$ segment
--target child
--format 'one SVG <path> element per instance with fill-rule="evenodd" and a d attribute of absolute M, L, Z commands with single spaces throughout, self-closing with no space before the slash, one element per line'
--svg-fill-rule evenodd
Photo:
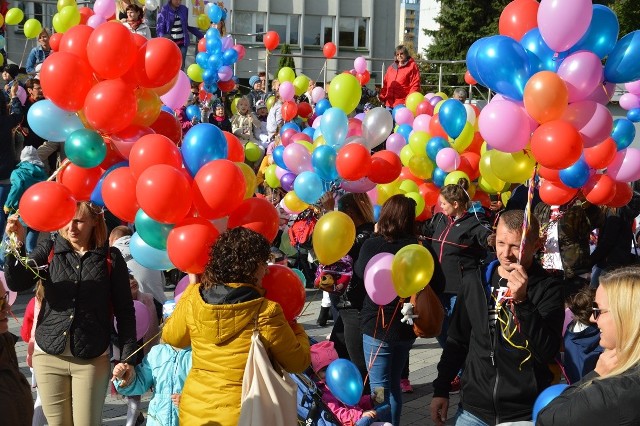
<path fill-rule="evenodd" d="M 116 390 L 123 395 L 142 395 L 152 387 L 154 394 L 148 406 L 147 421 L 147 426 L 178 425 L 178 406 L 183 386 L 192 364 L 192 348 L 180 349 L 175 348 L 170 345 L 161 343 L 153 347 L 140 364 L 134 368 L 128 364 L 118 363 L 113 370 L 113 379 Z"/>
<path fill-rule="evenodd" d="M 241 97 L 236 106 L 238 112 L 232 117 L 231 122 L 233 134 L 237 136 L 243 144 L 250 142 L 256 142 L 256 138 L 254 137 L 254 133 L 257 128 L 260 132 L 261 122 L 253 112 L 251 111 L 249 101 L 246 97 Z"/>
<path fill-rule="evenodd" d="M 230 120 L 226 117 L 225 113 L 225 109 L 223 103 L 217 99 L 213 102 L 212 107 L 214 112 L 208 117 L 208 122 L 215 125 L 220 128 L 220 130 L 229 132 L 230 134 L 232 131 L 232 126 Z"/>
<path fill-rule="evenodd" d="M 568 324 L 564 337 L 564 362 L 565 372 L 570 382 L 574 383 L 578 381 L 588 373 L 594 370 L 598 359 L 603 350 L 599 345 L 600 337 L 599 329 L 593 324 L 589 320 L 592 314 L 592 306 L 595 294 L 595 289 L 585 287 L 569 299 L 569 308 L 572 312 L 574 316 L 574 320 Z"/>
<path fill-rule="evenodd" d="M 260 76 L 253 75 L 249 80 L 249 85 L 251 89 L 247 97 L 249 101 L 252 111 L 257 112 L 257 102 L 266 100 L 266 94 L 262 87 L 263 81 Z"/>
<path fill-rule="evenodd" d="M 331 392 L 324 381 L 327 367 L 335 360 L 339 358 L 332 341 L 322 341 L 311 346 L 311 356 L 312 368 L 320 380 L 317 384 L 322 394 L 322 400 L 338 419 L 343 424 L 352 424 L 356 426 L 367 426 L 377 424 L 378 415 L 378 411 L 391 410 L 387 404 L 383 407 L 378 406 L 374 410 L 374 403 L 381 403 L 385 398 L 380 394 L 383 389 L 376 389 L 375 396 L 371 395 L 364 395 L 356 406 L 350 407 L 338 400 Z"/>
<path fill-rule="evenodd" d="M 260 127 L 254 129 L 254 135 L 258 142 L 260 146 L 266 150 L 269 144 L 269 140 L 267 128 L 267 122 L 268 112 L 266 104 L 263 100 L 259 100 L 256 104 L 257 117 L 260 122 Z"/>

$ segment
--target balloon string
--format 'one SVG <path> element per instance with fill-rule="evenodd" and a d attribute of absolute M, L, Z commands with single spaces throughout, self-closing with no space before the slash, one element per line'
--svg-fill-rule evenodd
<path fill-rule="evenodd" d="M 162 330 L 159 331 L 159 332 L 145 342 L 137 349 L 133 352 L 126 358 L 125 359 L 120 361 L 121 363 L 125 363 L 126 362 L 130 359 L 137 353 L 154 340 L 154 339 L 162 334 Z"/>
<path fill-rule="evenodd" d="M 28 40 L 29 39 L 25 40 L 25 44 L 24 47 L 23 52 L 19 66 L 19 68 L 22 68 L 22 66 L 26 52 L 27 44 L 28 44 Z"/>

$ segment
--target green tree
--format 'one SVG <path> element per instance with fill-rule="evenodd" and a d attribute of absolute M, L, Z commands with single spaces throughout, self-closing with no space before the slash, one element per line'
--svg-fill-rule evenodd
<path fill-rule="evenodd" d="M 277 80 L 277 76 L 280 69 L 285 67 L 289 67 L 295 71 L 296 68 L 294 59 L 291 55 L 291 47 L 287 44 L 283 44 L 279 52 L 284 55 L 279 58 L 278 65 L 276 71 L 273 75 Z"/>
<path fill-rule="evenodd" d="M 619 38 L 633 31 L 640 29 L 640 7 L 639 9 L 637 0 L 594 0 L 593 3 L 601 4 L 609 7 L 614 11 L 618 18 L 620 25 L 620 29 Z"/>

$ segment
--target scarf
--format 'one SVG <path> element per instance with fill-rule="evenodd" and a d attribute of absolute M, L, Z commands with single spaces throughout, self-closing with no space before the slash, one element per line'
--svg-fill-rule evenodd
<path fill-rule="evenodd" d="M 142 19 L 139 19 L 135 21 L 131 21 L 127 20 L 127 22 L 134 31 L 136 31 L 138 27 L 142 24 Z"/>

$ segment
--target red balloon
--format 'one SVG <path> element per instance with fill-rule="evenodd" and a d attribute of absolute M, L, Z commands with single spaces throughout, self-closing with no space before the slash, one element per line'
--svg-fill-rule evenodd
<path fill-rule="evenodd" d="M 98 76 L 104 79 L 114 79 L 124 75 L 134 62 L 137 49 L 130 31 L 123 25 L 119 22 L 107 22 L 98 26 L 92 33 L 86 45 L 86 50 L 89 63 Z"/>
<path fill-rule="evenodd" d="M 107 153 L 103 161 L 99 167 L 105 170 L 118 163 L 123 161 L 124 159 L 117 150 L 109 138 L 105 138 L 105 142 L 107 149 Z"/>
<path fill-rule="evenodd" d="M 50 35 L 49 42 L 51 49 L 53 52 L 57 52 L 59 50 L 59 46 L 61 41 L 64 34 L 65 33 L 55 33 Z"/>
<path fill-rule="evenodd" d="M 474 135 L 473 139 L 470 145 L 466 148 L 465 152 L 472 152 L 478 154 L 479 156 L 484 142 L 484 141 L 480 133 L 481 132 L 475 132 Z"/>
<path fill-rule="evenodd" d="M 239 44 L 235 44 L 232 48 L 238 53 L 238 59 L 236 60 L 240 61 L 244 58 L 246 54 L 246 50 L 244 46 Z"/>
<path fill-rule="evenodd" d="M 263 40 L 263 42 L 266 49 L 270 51 L 275 49 L 278 45 L 280 42 L 279 34 L 275 31 L 269 31 L 264 35 Z"/>
<path fill-rule="evenodd" d="M 167 238 L 167 251 L 170 261 L 179 269 L 188 273 L 199 274 L 203 272 L 208 261 L 211 247 L 219 237 L 220 233 L 210 221 L 200 217 L 192 217 L 184 220 L 177 224 L 170 232 Z"/>
<path fill-rule="evenodd" d="M 111 142 L 123 158 L 128 159 L 132 148 L 136 141 L 145 135 L 154 134 L 154 132 L 151 128 L 134 124 L 133 124 L 122 130 L 110 136 Z"/>
<path fill-rule="evenodd" d="M 20 216 L 29 227 L 35 230 L 43 232 L 52 232 L 61 229 L 73 219 L 76 209 L 76 202 L 70 190 L 60 183 L 48 181 L 37 183 L 27 189 L 24 193 L 20 200 L 19 206 Z"/>
<path fill-rule="evenodd" d="M 104 179 L 102 187 L 102 195 L 106 208 L 117 217 L 124 221 L 133 223 L 137 212 L 139 208 L 136 198 L 136 182 L 130 171 L 129 167 L 124 166 L 116 169 L 110 172 Z"/>
<path fill-rule="evenodd" d="M 464 78 L 465 82 L 470 85 L 476 85 L 477 83 L 477 82 L 473 77 L 468 70 L 465 73 Z"/>
<path fill-rule="evenodd" d="M 200 52 L 206 52 L 206 38 L 202 37 L 198 42 L 197 47 L 197 51 Z"/>
<path fill-rule="evenodd" d="M 223 92 L 229 92 L 235 89 L 235 82 L 231 79 L 227 81 L 219 81 L 218 84 L 218 88 Z"/>
<path fill-rule="evenodd" d="M 357 73 L 356 76 L 361 86 L 363 86 L 367 84 L 370 80 L 370 74 L 368 70 L 366 70 L 362 73 Z"/>
<path fill-rule="evenodd" d="M 562 205 L 572 200 L 577 193 L 578 189 L 569 188 L 560 182 L 556 182 L 545 180 L 541 184 L 539 190 L 539 194 L 543 202 L 550 205 Z"/>
<path fill-rule="evenodd" d="M 165 136 L 175 143 L 179 145 L 182 140 L 182 129 L 180 123 L 176 117 L 172 114 L 166 111 L 162 110 L 159 115 L 155 122 L 149 127 L 157 133 Z"/>
<path fill-rule="evenodd" d="M 401 172 L 399 176 L 400 181 L 401 180 L 410 180 L 416 183 L 418 186 L 425 182 L 424 181 L 424 180 L 414 175 L 409 168 L 409 167 L 405 166 L 401 168 Z"/>
<path fill-rule="evenodd" d="M 472 151 L 470 152 L 465 152 L 460 155 L 461 159 L 468 164 L 468 170 L 464 170 L 470 178 L 472 180 L 476 180 L 479 176 L 479 169 L 480 155 L 477 153 Z M 463 170 L 460 167 L 459 170 Z"/>
<path fill-rule="evenodd" d="M 416 109 L 416 116 L 419 115 L 424 114 L 432 116 L 435 108 L 430 104 L 428 100 L 422 100 L 418 105 Z"/>
<path fill-rule="evenodd" d="M 144 46 L 138 50 L 135 59 L 135 65 L 136 75 L 142 86 L 150 88 L 160 87 L 166 84 L 176 77 L 182 66 L 182 58 L 180 50 L 174 42 L 167 38 L 161 37 L 148 40 Z"/>
<path fill-rule="evenodd" d="M 586 163 L 593 169 L 600 169 L 605 168 L 612 162 L 616 155 L 617 151 L 617 146 L 613 138 L 609 137 L 594 147 L 584 149 L 584 155 Z"/>
<path fill-rule="evenodd" d="M 246 189 L 246 184 L 242 170 L 231 161 L 222 159 L 208 162 L 198 171 L 194 179 L 193 188 L 193 195 L 194 203 L 198 211 L 199 215 L 208 219 L 216 219 L 228 215 L 242 203 Z"/>
<path fill-rule="evenodd" d="M 633 195 L 633 191 L 631 187 L 628 183 L 624 182 L 615 182 L 615 194 L 611 201 L 606 204 L 610 207 L 618 208 L 627 205 L 631 199 Z"/>
<path fill-rule="evenodd" d="M 228 229 L 234 228 L 240 226 L 250 229 L 263 235 L 269 242 L 273 242 L 278 233 L 279 223 L 279 215 L 277 210 L 270 202 L 265 199 L 257 198 L 248 198 L 241 203 L 229 216 L 228 225 Z"/>
<path fill-rule="evenodd" d="M 510 37 L 519 42 L 526 32 L 538 26 L 537 19 L 539 4 L 536 0 L 514 0 L 507 5 L 503 10 L 500 16 L 499 23 L 499 33 Z"/>
<path fill-rule="evenodd" d="M 190 182 L 182 172 L 176 168 L 165 164 L 157 164 L 146 169 L 140 176 L 136 184 L 136 195 L 139 205 L 147 215 L 158 222 L 171 224 L 176 223 L 184 219 L 191 209 L 192 201 Z"/>
<path fill-rule="evenodd" d="M 448 140 L 448 135 L 441 125 L 439 119 L 439 114 L 435 114 L 432 118 L 429 123 L 429 132 L 433 138 L 433 136 L 438 136 L 442 137 L 446 140 Z"/>
<path fill-rule="evenodd" d="M 476 191 L 473 198 L 473 201 L 479 201 L 483 207 L 489 208 L 491 204 L 491 200 L 488 194 L 480 190 L 476 189 Z"/>
<path fill-rule="evenodd" d="M 174 143 L 170 139 L 163 135 L 155 134 L 149 134 L 138 139 L 134 144 L 129 155 L 129 165 L 132 174 L 137 180 L 145 170 L 154 165 L 163 164 L 168 165 L 176 169 L 182 169 L 182 159 L 180 151 Z"/>
<path fill-rule="evenodd" d="M 434 206 L 437 204 L 440 192 L 438 187 L 434 183 L 430 182 L 426 182 L 419 185 L 419 192 L 425 201 L 426 206 Z"/>
<path fill-rule="evenodd" d="M 310 136 L 306 134 L 301 132 L 296 132 L 290 139 L 291 143 L 294 143 L 300 141 L 305 141 L 311 143 L 313 142 Z"/>
<path fill-rule="evenodd" d="M 286 128 L 281 134 L 281 141 L 282 145 L 286 147 L 287 146 L 292 143 L 293 143 L 293 136 L 297 134 L 298 133 L 295 129 L 291 128 Z"/>
<path fill-rule="evenodd" d="M 554 120 L 541 124 L 534 132 L 531 139 L 531 150 L 538 163 L 548 168 L 559 169 L 567 168 L 573 164 L 580 158 L 583 148 L 582 138 L 578 131 L 568 122 L 561 120 Z"/>
<path fill-rule="evenodd" d="M 307 102 L 300 102 L 297 106 L 297 111 L 298 115 L 302 118 L 306 118 L 308 119 L 313 113 L 313 109 L 309 103 Z"/>
<path fill-rule="evenodd" d="M 244 162 L 245 157 L 244 150 L 244 146 L 236 136 L 229 132 L 223 131 L 227 144 L 228 151 L 227 155 L 227 159 L 233 162 Z"/>
<path fill-rule="evenodd" d="M 426 206 L 420 214 L 416 217 L 416 221 L 420 221 L 423 222 L 429 219 L 434 215 L 430 206 Z"/>
<path fill-rule="evenodd" d="M 83 201 L 90 200 L 92 192 L 103 174 L 103 170 L 99 167 L 89 168 L 84 168 L 77 166 L 70 162 L 57 176 L 57 180 L 70 190 L 74 198 L 78 201 Z"/>
<path fill-rule="evenodd" d="M 64 33 L 58 50 L 61 52 L 68 52 L 88 62 L 87 46 L 90 38 L 94 30 L 92 27 L 85 25 L 77 25 L 72 27 Z"/>
<path fill-rule="evenodd" d="M 107 133 L 116 133 L 128 127 L 132 122 L 136 115 L 137 108 L 135 94 L 133 88 L 120 79 L 105 80 L 98 83 L 92 88 L 87 95 L 83 111 L 85 117 L 88 122 L 94 129 Z"/>
<path fill-rule="evenodd" d="M 67 111 L 77 111 L 83 108 L 85 100 L 93 85 L 93 73 L 88 63 L 80 58 L 68 52 L 57 52 L 50 55 L 43 63 L 40 73 L 40 82 L 44 95 L 54 103 L 58 107 Z"/>
<path fill-rule="evenodd" d="M 543 166 L 539 166 L 538 170 L 538 174 L 544 179 L 556 182 L 560 182 L 559 171 L 560 170 L 555 169 L 551 169 Z"/>
<path fill-rule="evenodd" d="M 291 321 L 297 318 L 301 314 L 304 307 L 306 294 L 304 286 L 298 275 L 289 268 L 285 266 L 276 264 L 268 265 L 268 271 L 262 281 L 262 287 L 266 289 L 265 297 L 270 300 L 279 303 L 287 320 Z"/>
<path fill-rule="evenodd" d="M 368 177 L 372 182 L 379 184 L 384 184 L 392 182 L 398 178 L 402 170 L 402 164 L 398 155 L 391 151 L 383 150 L 372 155 L 371 160 L 371 168 Z"/>
<path fill-rule="evenodd" d="M 337 49 L 336 45 L 332 42 L 327 42 L 323 47 L 323 53 L 325 57 L 325 58 L 330 59 L 334 57 L 337 51 Z"/>
<path fill-rule="evenodd" d="M 612 178 L 607 175 L 599 173 L 596 173 L 588 179 L 587 183 L 582 187 L 582 191 L 585 196 L 586 200 L 595 205 L 607 205 L 616 197 L 616 183 Z"/>
<path fill-rule="evenodd" d="M 371 167 L 371 155 L 369 150 L 365 146 L 353 143 L 345 145 L 338 151 L 336 161 L 336 167 L 339 175 L 345 179 L 354 181 L 362 178 L 368 175 Z"/>
<path fill-rule="evenodd" d="M 93 16 L 94 14 L 93 10 L 91 8 L 87 7 L 82 7 L 78 9 L 81 16 L 80 25 L 86 25 L 89 17 Z M 50 43 L 51 45 L 51 41 L 50 39 Z M 67 32 L 68 34 L 68 29 Z"/>
<path fill-rule="evenodd" d="M 281 108 L 282 117 L 284 121 L 290 121 L 294 119 L 297 115 L 298 113 L 298 108 L 296 103 L 292 101 L 284 101 Z"/>

